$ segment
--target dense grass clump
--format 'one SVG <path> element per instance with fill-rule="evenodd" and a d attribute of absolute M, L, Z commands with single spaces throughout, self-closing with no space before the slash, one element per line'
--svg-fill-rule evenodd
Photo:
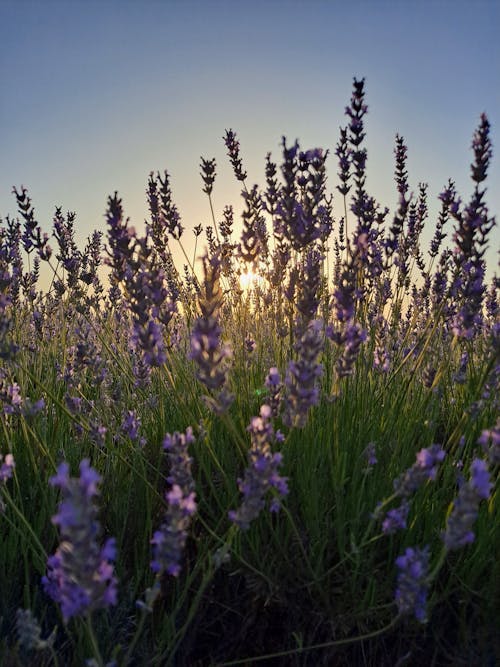
<path fill-rule="evenodd" d="M 5 218 L 0 229 L 0 662 L 4 665 L 215 665 L 491 665 L 500 660 L 498 641 L 500 520 L 498 507 L 499 435 L 499 331 L 497 278 L 487 283 L 484 257 L 495 222 L 486 208 L 484 182 L 492 152 L 486 115 L 473 136 L 472 193 L 467 204 L 460 200 L 451 181 L 443 189 L 437 221 L 429 221 L 426 184 L 410 195 L 404 139 L 395 138 L 397 210 L 391 215 L 366 192 L 364 80 L 356 81 L 336 151 L 344 216 L 335 221 L 326 176 L 327 152 L 284 143 L 281 170 L 266 156 L 266 187 L 249 186 L 235 133 L 227 130 L 224 142 L 244 199 L 241 234 L 236 234 L 233 208 L 227 205 L 218 219 L 212 204 L 216 161 L 202 159 L 201 173 L 213 218 L 211 226 L 192 230 L 201 250 L 204 230 L 207 250 L 195 265 L 176 266 L 173 257 L 186 233 L 172 196 L 168 173 L 150 175 L 146 188 L 150 214 L 144 237 L 130 227 L 116 193 L 108 199 L 106 238 L 97 230 L 82 250 L 75 243 L 75 214 L 55 210 L 51 237 L 42 232 L 26 189 L 14 190 L 20 218 Z M 38 286 L 41 262 L 53 271 L 49 290 Z M 424 247 L 422 231 L 435 224 L 429 248 Z"/>

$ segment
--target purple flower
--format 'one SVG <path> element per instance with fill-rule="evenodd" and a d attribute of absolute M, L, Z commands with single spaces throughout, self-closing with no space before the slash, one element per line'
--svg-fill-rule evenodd
<path fill-rule="evenodd" d="M 11 384 L 6 383 L 0 379 L 0 400 L 3 404 L 3 412 L 5 415 L 10 414 L 17 414 L 21 411 L 21 407 L 23 403 L 23 399 L 21 395 L 19 385 L 15 382 Z"/>
<path fill-rule="evenodd" d="M 110 537 L 100 549 L 97 540 L 100 529 L 96 516 L 97 511 L 93 501 L 98 494 L 97 487 L 101 479 L 95 470 L 90 467 L 88 459 L 83 459 L 80 465 L 80 478 L 70 478 L 68 464 L 62 463 L 59 467 L 55 476 L 50 479 L 50 484 L 61 489 L 63 498 L 52 521 L 58 527 L 62 538 L 58 549 L 47 561 L 48 568 L 47 575 L 42 578 L 44 590 L 54 601 L 60 604 L 63 617 L 65 623 L 73 616 L 88 614 L 94 610 L 116 604 L 117 598 L 117 581 L 113 573 L 113 562 L 116 556 L 115 539 Z"/>
<path fill-rule="evenodd" d="M 364 455 L 365 454 L 367 460 L 367 464 L 370 466 L 374 466 L 378 461 L 376 455 L 376 446 L 374 442 L 370 442 L 365 449 Z"/>
<path fill-rule="evenodd" d="M 47 639 L 43 640 L 41 636 L 41 628 L 36 618 L 29 609 L 18 609 L 16 613 L 16 631 L 20 647 L 26 651 L 42 651 L 53 646 L 56 636 L 56 627 Z"/>
<path fill-rule="evenodd" d="M 288 492 L 287 480 L 279 475 L 278 470 L 282 460 L 281 454 L 271 452 L 270 444 L 276 440 L 282 440 L 279 432 L 275 433 L 271 422 L 272 412 L 268 405 L 263 405 L 260 410 L 260 416 L 252 418 L 248 430 L 251 434 L 251 448 L 248 455 L 249 463 L 243 479 L 238 479 L 238 486 L 243 496 L 243 502 L 238 510 L 229 512 L 229 518 L 243 530 L 248 529 L 250 524 L 260 513 L 265 506 L 265 497 L 270 488 L 275 488 L 280 496 L 285 496 Z M 280 505 L 278 498 L 273 498 L 270 505 L 270 511 L 274 512 L 279 509 Z"/>
<path fill-rule="evenodd" d="M 209 197 L 211 195 L 216 174 L 215 168 L 216 164 L 215 158 L 207 160 L 201 157 L 201 164 L 200 166 L 202 171 L 201 175 L 205 186 L 203 190 Z"/>
<path fill-rule="evenodd" d="M 236 133 L 231 129 L 225 131 L 226 133 L 224 139 L 225 144 L 228 151 L 228 155 L 233 168 L 236 179 L 240 181 L 244 181 L 248 175 L 242 168 L 242 162 L 239 154 L 240 146 L 236 138 Z"/>
<path fill-rule="evenodd" d="M 187 533 L 191 520 L 197 509 L 194 492 L 187 494 L 176 483 L 166 495 L 168 505 L 164 522 L 159 530 L 155 532 L 151 541 L 153 548 L 153 559 L 151 563 L 151 569 L 159 576 L 165 572 L 173 576 L 178 576 L 181 570 L 180 562 L 187 538 Z"/>
<path fill-rule="evenodd" d="M 279 371 L 276 367 L 271 367 L 265 381 L 265 385 L 269 391 L 269 394 L 267 402 L 271 409 L 273 418 L 277 416 L 279 412 L 281 403 L 283 389 L 283 385 Z"/>
<path fill-rule="evenodd" d="M 429 564 L 429 550 L 427 546 L 423 549 L 413 548 L 407 548 L 404 555 L 399 556 L 396 560 L 396 565 L 399 570 L 395 598 L 400 615 L 404 615 L 413 613 L 419 622 L 426 622 L 426 606 L 428 587 L 428 583 L 426 580 Z"/>
<path fill-rule="evenodd" d="M 122 421 L 121 428 L 120 426 L 122 432 L 133 441 L 138 438 L 139 430 L 141 425 L 141 421 L 134 410 L 130 410 L 125 413 Z"/>
<path fill-rule="evenodd" d="M 361 325 L 356 322 L 353 322 L 345 326 L 342 336 L 343 350 L 342 354 L 338 359 L 335 366 L 337 374 L 339 378 L 347 377 L 353 375 L 354 371 L 354 366 L 362 345 L 367 340 L 367 332 L 363 329 Z"/>
<path fill-rule="evenodd" d="M 188 447 L 195 442 L 192 427 L 188 427 L 185 433 L 180 433 L 176 431 L 173 435 L 167 434 L 163 442 L 163 448 L 167 454 L 170 466 L 170 472 L 167 480 L 170 484 L 179 486 L 187 494 L 194 490 L 195 486 L 191 471 L 192 459 L 189 455 L 188 451 Z"/>
<path fill-rule="evenodd" d="M 471 465 L 472 478 L 471 481 L 473 487 L 479 497 L 486 500 L 489 496 L 493 485 L 490 481 L 490 477 L 486 462 L 481 459 L 474 459 Z"/>
<path fill-rule="evenodd" d="M 420 486 L 428 480 L 435 480 L 437 472 L 438 464 L 444 460 L 445 454 L 444 450 L 438 445 L 433 444 L 430 448 L 425 448 L 417 452 L 416 463 L 393 482 L 396 495 L 406 498 L 416 491 Z"/>
<path fill-rule="evenodd" d="M 0 461 L 1 465 L 0 470 L 0 483 L 4 483 L 13 476 L 13 472 L 15 467 L 15 463 L 13 455 L 9 453 L 3 457 L 0 453 Z"/>
<path fill-rule="evenodd" d="M 342 184 L 341 186 L 337 186 L 338 191 L 345 197 L 348 193 L 350 189 L 348 183 L 350 179 L 350 150 L 348 146 L 347 128 L 340 128 L 340 138 L 336 146 L 335 154 L 336 154 L 339 160 L 339 170 L 338 175 Z"/>
<path fill-rule="evenodd" d="M 310 408 L 318 404 L 319 396 L 318 378 L 322 375 L 323 369 L 317 360 L 322 351 L 324 344 L 322 333 L 322 320 L 316 320 L 311 322 L 295 346 L 297 353 L 297 360 L 289 362 L 285 379 L 286 395 L 284 404 L 285 410 L 282 421 L 288 426 L 301 428 L 305 426 Z"/>
<path fill-rule="evenodd" d="M 475 537 L 472 527 L 477 518 L 479 505 L 482 499 L 488 499 L 492 486 L 486 462 L 480 459 L 474 459 L 471 465 L 471 480 L 462 483 L 447 520 L 446 528 L 442 536 L 445 545 L 448 550 L 455 550 L 473 542 Z"/>
<path fill-rule="evenodd" d="M 406 523 L 409 510 L 409 505 L 407 501 L 403 501 L 400 507 L 389 510 L 382 524 L 382 532 L 387 535 L 395 533 L 398 530 L 402 530 L 406 528 Z"/>
<path fill-rule="evenodd" d="M 247 335 L 245 338 L 244 342 L 246 351 L 250 354 L 251 353 L 255 350 L 256 346 L 256 342 L 255 341 L 251 336 Z"/>
<path fill-rule="evenodd" d="M 208 389 L 219 391 L 221 400 L 214 399 L 215 405 L 220 404 L 221 409 L 228 407 L 231 401 L 231 397 L 222 391 L 226 381 L 227 366 L 226 361 L 231 355 L 231 350 L 229 346 L 221 344 L 220 338 L 222 332 L 218 322 L 220 309 L 223 301 L 222 291 L 220 285 L 220 275 L 221 263 L 219 254 L 209 258 L 206 254 L 203 258 L 204 276 L 204 287 L 199 297 L 199 306 L 201 313 L 194 324 L 191 336 L 191 349 L 190 358 L 194 360 L 198 366 L 197 377 Z"/>
<path fill-rule="evenodd" d="M 164 521 L 159 530 L 155 532 L 151 541 L 153 548 L 153 559 L 150 564 L 152 569 L 159 577 L 165 572 L 173 576 L 178 576 L 181 569 L 180 563 L 187 538 L 189 526 L 197 508 L 195 497 L 195 485 L 191 470 L 192 459 L 188 453 L 188 446 L 195 441 L 192 430 L 189 426 L 184 434 L 177 432 L 165 436 L 163 447 L 168 456 L 170 467 L 170 472 L 167 480 L 171 487 L 165 495 L 167 502 L 167 508 Z"/>
<path fill-rule="evenodd" d="M 492 466 L 500 464 L 500 419 L 496 426 L 489 430 L 483 430 L 478 440 L 478 441 L 488 458 L 489 462 Z"/>

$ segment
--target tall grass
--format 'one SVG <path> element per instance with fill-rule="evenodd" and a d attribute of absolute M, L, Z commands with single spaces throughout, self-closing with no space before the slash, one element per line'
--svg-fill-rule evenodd
<path fill-rule="evenodd" d="M 212 202 L 216 163 L 202 159 L 202 179 L 214 220 L 205 231 L 207 250 L 196 266 L 182 249 L 186 233 L 171 193 L 168 174 L 150 175 L 147 188 L 150 217 L 143 237 L 128 224 L 116 193 L 108 199 L 106 241 L 95 231 L 82 251 L 74 241 L 75 216 L 56 209 L 50 238 L 42 232 L 26 189 L 15 190 L 20 218 L 4 218 L 0 234 L 0 505 L 0 663 L 7 665 L 215 665 L 256 664 L 311 665 L 494 664 L 500 657 L 496 631 L 499 617 L 498 414 L 499 331 L 497 278 L 486 284 L 484 255 L 494 222 L 486 208 L 484 182 L 492 150 L 485 115 L 473 137 L 472 196 L 463 205 L 450 181 L 443 190 L 438 221 L 428 220 L 426 185 L 410 195 L 404 139 L 396 137 L 396 185 L 400 203 L 392 216 L 369 196 L 365 183 L 364 82 L 355 80 L 346 126 L 336 147 L 344 217 L 335 221 L 326 176 L 326 152 L 284 145 L 281 171 L 267 156 L 265 188 L 249 186 L 234 131 L 226 132 L 225 145 L 245 202 L 240 238 L 236 238 L 232 207 L 217 215 Z M 40 261 L 53 270 L 50 290 L 38 289 Z M 238 276 L 251 270 L 262 278 L 243 289 Z M 422 230 L 433 223 L 436 230 L 429 248 L 423 247 Z M 180 247 L 187 264 L 176 267 L 172 253 Z M 203 253 L 202 228 L 194 228 L 198 250 Z"/>

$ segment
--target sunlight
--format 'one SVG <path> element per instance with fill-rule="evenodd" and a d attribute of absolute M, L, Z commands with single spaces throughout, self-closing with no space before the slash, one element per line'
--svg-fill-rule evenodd
<path fill-rule="evenodd" d="M 264 282 L 264 278 L 253 271 L 254 270 L 248 269 L 245 273 L 241 273 L 239 277 L 240 286 L 242 290 L 248 290 L 253 289 L 258 286 L 262 286 Z"/>

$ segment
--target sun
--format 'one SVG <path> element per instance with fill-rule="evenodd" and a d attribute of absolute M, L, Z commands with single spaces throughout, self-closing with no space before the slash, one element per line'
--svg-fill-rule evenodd
<path fill-rule="evenodd" d="M 253 289 L 258 286 L 262 286 L 264 279 L 259 275 L 252 270 L 248 269 L 243 273 L 240 274 L 239 278 L 240 286 L 242 290 L 249 290 Z"/>

